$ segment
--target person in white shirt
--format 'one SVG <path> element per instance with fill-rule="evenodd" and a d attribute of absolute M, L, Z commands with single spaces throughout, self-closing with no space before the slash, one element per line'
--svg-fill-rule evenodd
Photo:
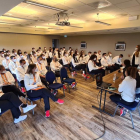
<path fill-rule="evenodd" d="M 69 69 L 70 73 L 71 71 L 71 70 L 70 66 L 71 68 L 70 64 L 67 51 L 64 51 L 64 56 L 62 58 L 63 66 Z"/>
<path fill-rule="evenodd" d="M 94 55 L 98 56 L 97 55 L 97 52 L 95 50 L 93 54 Z"/>
<path fill-rule="evenodd" d="M 86 57 L 86 62 L 87 64 L 92 54 L 92 52 L 88 52 L 88 55 Z"/>
<path fill-rule="evenodd" d="M 35 48 L 32 48 L 32 50 L 30 54 L 32 54 L 32 52 L 36 52 Z"/>
<path fill-rule="evenodd" d="M 62 52 L 62 57 L 64 55 L 65 47 L 63 47 Z"/>
<path fill-rule="evenodd" d="M 101 73 L 103 77 L 104 75 L 105 77 L 105 70 L 103 69 L 104 67 L 103 66 L 99 67 L 96 65 L 97 60 L 97 56 L 96 55 L 92 55 L 89 60 L 88 65 L 89 72 L 92 73 L 96 74 Z"/>
<path fill-rule="evenodd" d="M 9 57 L 11 56 L 10 50 L 8 50 L 7 49 L 6 54 L 10 56 Z"/>
<path fill-rule="evenodd" d="M 133 53 L 131 57 L 131 62 L 133 67 L 138 67 L 140 64 L 140 45 L 137 45 L 134 52 Z M 129 56 L 130 56 L 130 55 L 129 54 Z"/>
<path fill-rule="evenodd" d="M 4 52 L 2 51 L 0 51 L 0 64 L 2 64 L 2 62 L 5 58 L 4 57 Z"/>
<path fill-rule="evenodd" d="M 25 92 L 24 78 L 25 74 L 27 71 L 28 65 L 27 65 L 25 60 L 23 59 L 21 59 L 20 62 L 20 67 L 19 65 L 16 69 L 16 75 L 19 85 L 20 86 L 23 93 Z"/>
<path fill-rule="evenodd" d="M 62 66 L 58 61 L 56 57 L 57 56 L 54 56 L 51 63 L 50 62 L 50 67 L 53 72 L 54 72 L 56 77 L 60 77 L 60 70 L 62 67 Z"/>
<path fill-rule="evenodd" d="M 69 54 L 71 52 L 72 48 L 70 46 L 69 49 L 67 52 Z"/>
<path fill-rule="evenodd" d="M 106 53 L 103 53 L 101 61 L 101 65 L 105 67 L 107 69 L 105 70 L 110 70 L 110 72 L 111 74 L 114 70 L 115 72 L 115 70 L 112 64 L 109 64 L 108 61 Z"/>
<path fill-rule="evenodd" d="M 32 60 L 34 64 L 37 63 L 37 53 L 36 52 L 32 52 Z"/>
<path fill-rule="evenodd" d="M 72 67 L 77 70 L 82 70 L 83 72 L 82 77 L 83 75 L 83 77 L 88 79 L 89 78 L 86 74 L 86 65 L 84 64 L 80 64 L 78 55 L 77 54 L 76 52 L 75 54 L 73 54 L 72 62 L 70 63 L 72 63 Z M 74 70 L 73 74 L 75 75 L 76 74 Z"/>
<path fill-rule="evenodd" d="M 39 50 L 39 55 L 43 54 L 42 53 L 42 50 L 40 46 L 38 50 Z"/>
<path fill-rule="evenodd" d="M 58 104 L 63 104 L 64 102 L 65 101 L 56 98 L 50 91 L 45 88 L 43 88 L 40 78 L 39 74 L 35 71 L 38 71 L 36 65 L 34 64 L 30 64 L 28 67 L 27 74 L 25 74 L 25 79 L 24 77 L 25 85 L 27 92 L 28 97 L 32 97 L 33 98 L 38 97 L 42 97 L 44 99 L 45 109 L 45 115 L 47 118 L 50 117 L 50 111 L 49 113 L 50 107 L 49 98 L 50 98 L 55 102 L 60 103 Z"/>
<path fill-rule="evenodd" d="M 5 54 L 5 58 L 2 62 L 2 64 L 8 72 L 9 70 L 10 72 L 9 68 L 10 59 L 9 55 Z"/>
<path fill-rule="evenodd" d="M 28 54 L 25 50 L 24 55 L 25 60 L 27 60 L 27 58 Z"/>
<path fill-rule="evenodd" d="M 0 65 L 0 87 L 2 87 L 2 89 L 3 93 L 12 92 L 16 95 L 19 96 L 25 97 L 25 95 L 14 85 L 15 81 L 14 77 L 12 75 L 9 71 L 6 71 L 3 65 Z"/>
<path fill-rule="evenodd" d="M 87 59 L 84 53 L 85 52 L 81 52 L 80 54 L 79 61 L 80 64 L 86 64 L 87 63 Z"/>
<path fill-rule="evenodd" d="M 4 47 L 2 50 L 4 53 L 5 55 L 6 53 L 6 49 Z"/>
<path fill-rule="evenodd" d="M 48 66 L 46 57 L 44 53 L 39 56 L 42 58 L 42 61 L 46 68 Z"/>
<path fill-rule="evenodd" d="M 71 51 L 68 57 L 70 64 L 72 61 L 73 55 L 73 51 Z"/>
<path fill-rule="evenodd" d="M 14 48 L 12 51 L 12 55 L 10 56 L 15 56 L 17 60 L 19 57 L 16 50 Z"/>
<path fill-rule="evenodd" d="M 9 64 L 9 67 L 10 71 L 15 79 L 16 79 L 16 72 L 15 71 L 18 66 L 19 66 L 19 62 L 17 60 L 15 56 L 11 56 L 11 58 L 10 56 L 11 60 Z"/>
<path fill-rule="evenodd" d="M 115 65 L 117 69 L 121 69 L 119 68 L 122 67 L 122 62 L 123 54 L 120 54 L 120 55 L 113 58 L 113 62 Z"/>
<path fill-rule="evenodd" d="M 37 67 L 38 72 L 40 76 L 41 81 L 46 87 L 47 89 L 48 87 L 48 83 L 47 85 L 46 76 L 45 78 L 47 71 L 47 70 L 42 60 L 41 56 L 40 55 L 37 59 L 36 67 Z"/>
<path fill-rule="evenodd" d="M 96 56 L 97 56 L 97 65 L 100 66 L 101 66 L 101 59 L 102 57 L 101 50 L 99 50 Z"/>
<path fill-rule="evenodd" d="M 122 94 L 118 95 L 120 94 L 111 95 L 110 98 L 111 100 L 117 104 L 117 103 L 121 103 L 125 105 L 130 105 L 135 101 L 135 97 L 136 83 L 136 75 L 137 69 L 134 67 L 128 67 L 125 72 L 126 77 L 125 78 L 119 86 L 118 91 Z M 124 116 L 126 112 L 127 111 L 123 108 L 121 108 L 120 111 L 120 116 Z"/>

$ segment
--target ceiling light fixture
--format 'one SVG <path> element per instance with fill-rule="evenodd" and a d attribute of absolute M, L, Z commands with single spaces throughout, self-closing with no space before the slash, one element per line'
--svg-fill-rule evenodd
<path fill-rule="evenodd" d="M 51 32 L 49 31 L 38 30 L 34 30 L 36 31 L 40 31 L 47 32 Z"/>
<path fill-rule="evenodd" d="M 99 13 L 97 13 L 97 16 L 98 20 L 94 22 L 101 24 L 109 26 L 111 26 L 111 24 L 100 21 L 99 20 Z"/>
<path fill-rule="evenodd" d="M 95 21 L 96 23 L 103 24 L 109 26 L 111 26 L 111 24 L 99 21 Z"/>
<path fill-rule="evenodd" d="M 30 1 L 25 0 L 24 2 L 28 4 L 29 4 L 41 7 L 54 10 L 59 11 L 65 11 L 65 10 L 57 8 L 50 6 L 38 3 Z"/>
<path fill-rule="evenodd" d="M 3 15 L 3 17 L 15 18 L 16 19 L 27 20 L 36 21 L 38 20 L 35 20 L 23 18 L 16 17 L 7 15 Z"/>

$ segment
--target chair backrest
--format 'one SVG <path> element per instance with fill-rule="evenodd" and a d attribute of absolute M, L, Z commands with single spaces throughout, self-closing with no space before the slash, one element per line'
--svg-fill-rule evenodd
<path fill-rule="evenodd" d="M 63 82 L 63 79 L 69 78 L 67 72 L 67 71 L 63 66 L 60 71 L 60 74 L 61 82 Z"/>
<path fill-rule="evenodd" d="M 53 83 L 56 79 L 55 75 L 53 71 L 48 71 L 46 74 L 46 80 L 49 84 L 53 84 Z"/>

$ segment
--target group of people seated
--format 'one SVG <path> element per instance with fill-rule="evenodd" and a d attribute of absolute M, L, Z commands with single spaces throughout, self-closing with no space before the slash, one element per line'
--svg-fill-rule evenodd
<path fill-rule="evenodd" d="M 36 105 L 30 105 L 24 104 L 20 101 L 19 97 L 27 98 L 25 93 L 27 93 L 28 97 L 41 97 L 44 99 L 45 109 L 45 113 L 46 117 L 50 117 L 50 111 L 49 113 L 50 107 L 49 98 L 56 102 L 63 105 L 64 101 L 55 97 L 55 93 L 50 90 L 45 76 L 48 70 L 54 71 L 56 77 L 60 77 L 60 68 L 64 67 L 69 70 L 73 77 L 75 75 L 77 70 L 82 70 L 82 76 L 87 79 L 89 78 L 87 69 L 90 71 L 88 72 L 96 74 L 101 73 L 105 77 L 105 70 L 109 70 L 110 73 L 119 69 L 123 64 L 122 62 L 123 54 L 121 54 L 112 58 L 112 52 L 105 53 L 101 53 L 101 51 L 95 52 L 88 52 L 87 56 L 83 50 L 79 53 L 77 49 L 75 51 L 70 47 L 66 52 L 65 47 L 59 49 L 57 48 L 53 49 L 50 47 L 48 51 L 45 46 L 42 52 L 41 47 L 37 48 L 39 49 L 32 48 L 32 50 L 29 54 L 25 51 L 23 54 L 21 50 L 15 51 L 17 50 L 13 49 L 11 54 L 9 50 L 3 49 L 0 53 L 0 86 L 4 94 L 0 98 L 0 107 L 2 112 L 8 109 L 11 109 L 15 124 L 16 123 L 23 120 L 28 116 L 20 116 L 20 112 L 19 107 L 21 107 L 25 110 L 29 110 L 33 109 Z M 139 57 L 140 46 L 138 45 L 136 50 L 132 57 L 132 67 L 125 64 L 126 61 L 124 61 L 124 77 L 123 75 L 124 80 L 120 86 L 119 91 L 123 92 L 124 88 L 124 85 L 127 86 L 127 84 L 122 85 L 124 81 L 128 82 L 131 81 L 135 83 L 130 85 L 129 90 L 133 86 L 131 90 L 133 93 L 132 89 L 134 90 L 136 87 L 135 81 L 138 81 L 139 77 L 138 78 L 139 74 L 137 72 L 137 79 L 133 72 L 136 72 L 136 68 L 140 64 Z M 121 101 L 125 100 L 125 102 L 131 102 L 135 99 L 131 92 L 126 96 L 130 96 L 131 100 L 127 100 L 128 97 L 124 96 L 124 94 L 120 94 L 123 96 L 119 96 L 114 95 L 110 96 L 111 100 L 115 102 L 116 98 Z M 21 90 L 15 85 L 16 81 L 21 88 Z M 63 88 L 66 89 L 65 85 L 63 85 Z M 45 85 L 45 89 L 43 85 Z M 26 112 L 28 111 L 23 111 Z"/>

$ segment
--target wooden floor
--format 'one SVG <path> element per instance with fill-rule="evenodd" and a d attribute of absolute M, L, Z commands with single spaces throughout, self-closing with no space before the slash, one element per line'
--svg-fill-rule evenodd
<path fill-rule="evenodd" d="M 66 96 L 67 97 L 63 98 L 61 89 L 57 96 L 64 99 L 65 103 L 62 105 L 50 101 L 51 107 L 51 111 L 50 109 L 51 116 L 49 119 L 45 118 L 44 105 L 43 101 L 37 101 L 37 106 L 35 109 L 35 115 L 33 116 L 31 111 L 27 113 L 28 117 L 26 120 L 20 123 L 16 124 L 13 123 L 11 112 L 9 111 L 0 116 L 0 140 L 93 140 L 102 135 L 103 133 L 103 121 L 102 123 L 100 112 L 92 108 L 92 104 L 99 106 L 98 105 L 97 98 L 98 90 L 93 87 L 94 82 L 93 82 L 92 78 L 86 81 L 78 74 L 76 78 L 78 84 L 77 86 L 77 90 L 71 90 L 70 95 L 66 90 Z M 137 110 L 133 112 L 133 116 L 135 128 L 135 130 L 132 129 L 130 118 L 128 114 L 124 117 L 120 117 L 118 112 L 115 117 L 111 117 L 107 115 L 103 114 L 104 119 L 106 127 L 106 133 L 104 137 L 99 140 L 140 140 L 140 117 L 138 116 L 138 112 Z M 106 106 L 108 112 L 113 113 L 114 109 L 115 109 L 116 105 L 107 98 L 107 102 Z"/>

